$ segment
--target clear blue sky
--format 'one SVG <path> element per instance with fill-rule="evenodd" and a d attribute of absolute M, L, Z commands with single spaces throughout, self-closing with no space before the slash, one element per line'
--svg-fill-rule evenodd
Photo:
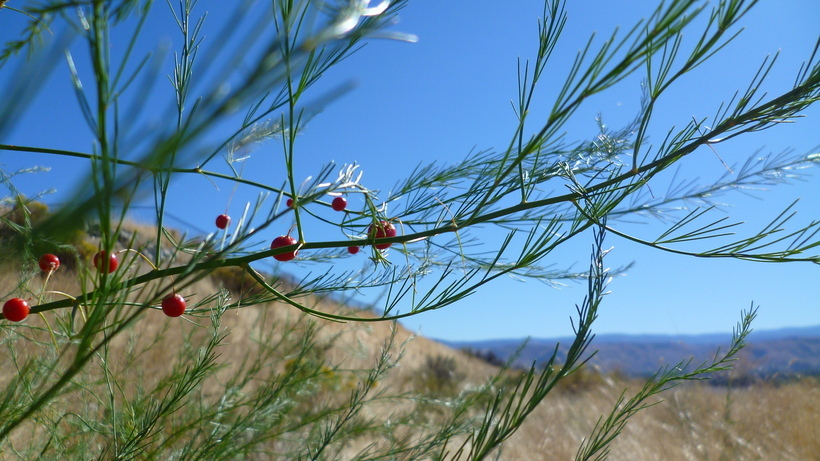
<path fill-rule="evenodd" d="M 307 177 L 329 161 L 361 164 L 367 186 L 386 191 L 420 162 L 456 163 L 473 150 L 504 149 L 516 123 L 509 101 L 516 96 L 516 60 L 535 56 L 536 20 L 543 6 L 539 1 L 502 2 L 482 0 L 469 2 L 412 2 L 399 14 L 400 22 L 391 29 L 419 36 L 414 44 L 372 39 L 365 48 L 329 72 L 323 84 L 314 88 L 316 97 L 340 84 L 354 84 L 353 89 L 330 102 L 310 124 L 299 141 L 298 173 Z M 733 261 L 706 261 L 655 252 L 610 235 L 610 267 L 636 262 L 627 275 L 614 280 L 597 324 L 597 333 L 694 333 L 729 331 L 752 301 L 761 306 L 756 329 L 820 324 L 817 296 L 818 267 L 807 264 L 773 265 Z M 720 102 L 729 99 L 736 90 L 743 91 L 766 55 L 781 54 L 765 85 L 772 94 L 790 88 L 801 62 L 808 58 L 819 33 L 820 5 L 816 0 L 764 0 L 742 21 L 747 30 L 708 64 L 686 78 L 657 109 L 652 136 L 659 138 L 673 125 L 683 126 L 693 117 L 712 116 Z M 428 336 L 454 340 L 473 339 L 564 336 L 571 333 L 569 317 L 586 292 L 582 283 L 557 290 L 536 282 L 506 280 L 486 288 L 465 302 L 406 320 L 405 325 Z M 90 152 L 92 137 L 79 116 L 65 61 L 60 63 L 10 131 L 0 131 L 0 143 L 50 147 Z M 599 33 L 599 42 L 617 27 L 627 29 L 655 8 L 657 1 L 614 2 L 598 0 L 568 1 L 569 20 L 555 56 L 540 87 L 535 112 L 546 111 L 564 80 L 566 68 L 593 31 Z M 797 224 L 820 218 L 817 172 L 806 182 L 757 193 L 757 199 L 735 194 L 725 197 L 731 218 L 750 222 L 749 234 L 764 224 L 795 198 L 801 198 Z M 807 154 L 820 145 L 820 107 L 814 107 L 798 123 L 767 130 L 718 147 L 719 155 L 729 164 L 741 162 L 761 147 L 762 155 L 790 148 Z M 14 184 L 29 196 L 55 185 L 57 191 L 46 199 L 53 204 L 66 199 L 89 165 L 77 160 L 43 155 L 0 152 L 0 163 L 6 172 L 36 165 L 52 166 L 52 172 L 17 177 Z M 227 207 L 232 186 L 221 182 L 219 191 L 202 177 L 190 176 L 175 182 L 170 211 L 182 220 L 170 224 L 192 230 L 212 230 L 214 217 Z M 568 139 L 588 139 L 597 134 L 595 116 L 600 112 L 608 125 L 618 128 L 636 115 L 640 100 L 640 77 L 634 77 L 585 104 L 568 126 Z M 281 146 L 269 141 L 252 154 L 246 173 L 250 179 L 282 184 Z M 156 4 L 150 33 L 142 42 L 145 51 L 177 41 L 164 5 Z M 681 173 L 708 181 L 726 171 L 714 154 L 705 150 L 687 163 Z M 553 256 L 557 267 L 586 268 L 590 240 L 583 240 Z M 198 11 L 208 11 L 205 38 L 228 16 L 219 10 L 232 2 L 199 1 Z M 26 18 L 0 9 L 0 41 L 14 39 Z M 230 201 L 230 213 L 235 216 L 257 193 L 240 188 Z M 663 229 L 655 222 L 627 228 L 641 237 L 652 238 Z M 162 76 L 148 104 L 170 97 L 172 88 Z M 15 68 L 14 62 L 0 69 L 0 89 L 8 88 Z M 73 55 L 82 66 L 83 48 L 74 42 Z M 170 73 L 171 57 L 165 56 L 160 76 Z M 114 49 L 124 37 L 113 35 Z M 11 0 L 8 5 L 18 7 L 24 2 Z M 660 182 L 652 187 L 665 190 Z"/>

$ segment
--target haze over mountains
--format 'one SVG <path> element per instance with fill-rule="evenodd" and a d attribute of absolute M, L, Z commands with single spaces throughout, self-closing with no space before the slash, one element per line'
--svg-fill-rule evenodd
<path fill-rule="evenodd" d="M 593 339 L 589 351 L 598 351 L 588 363 L 604 372 L 618 372 L 630 376 L 647 376 L 653 374 L 666 364 L 673 365 L 693 357 L 692 366 L 696 366 L 713 356 L 719 346 L 724 351 L 730 343 L 731 334 L 653 335 L 601 334 Z M 777 378 L 820 374 L 820 325 L 808 327 L 753 331 L 749 337 L 747 346 L 741 351 L 739 362 L 735 364 L 735 369 L 747 376 Z M 558 343 L 558 360 L 563 361 L 572 338 L 530 339 L 520 352 L 515 364 L 528 367 L 534 361 L 540 364 L 546 363 Z M 500 339 L 480 341 L 442 342 L 455 348 L 467 348 L 484 356 L 490 354 L 504 361 L 520 347 L 523 339 Z"/>

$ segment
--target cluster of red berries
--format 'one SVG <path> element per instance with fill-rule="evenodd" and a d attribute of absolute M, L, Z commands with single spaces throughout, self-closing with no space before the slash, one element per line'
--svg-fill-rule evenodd
<path fill-rule="evenodd" d="M 381 221 L 377 224 L 373 224 L 368 227 L 368 237 L 377 239 L 394 237 L 398 234 L 395 227 L 390 221 Z M 289 235 L 283 235 L 275 238 L 272 242 L 270 247 L 273 249 L 295 245 L 298 243 L 296 239 Z M 274 259 L 284 262 L 294 260 L 298 253 L 298 247 L 292 251 L 273 255 Z M 380 243 L 373 246 L 379 250 L 388 249 L 393 243 Z M 350 246 L 347 251 L 351 254 L 356 254 L 360 251 L 360 247 L 356 246 Z"/>
<path fill-rule="evenodd" d="M 185 312 L 186 306 L 186 300 L 180 295 L 175 293 L 166 296 L 162 301 L 161 306 L 164 313 L 170 317 L 179 317 Z M 93 260 L 94 266 L 99 270 L 105 270 L 107 264 L 107 269 L 109 273 L 114 272 L 117 268 L 119 264 L 117 256 L 113 253 L 107 256 L 107 252 L 104 250 L 97 253 Z M 221 215 L 216 219 L 217 226 L 224 229 L 231 220 L 227 215 Z M 224 226 L 220 227 L 221 222 Z"/>
<path fill-rule="evenodd" d="M 4 303 L 2 310 L 4 318 L 13 322 L 19 322 L 25 319 L 30 313 L 30 307 L 27 301 L 21 298 L 12 298 Z M 161 306 L 164 313 L 170 317 L 179 317 L 186 311 L 186 300 L 180 295 L 175 293 L 166 296 L 162 301 Z M 109 254 L 104 250 L 97 253 L 93 259 L 93 263 L 97 270 L 107 270 L 110 274 L 118 268 L 119 262 L 116 254 L 113 253 Z M 60 266 L 60 260 L 56 255 L 50 254 L 45 254 L 39 259 L 38 264 L 41 270 L 47 273 L 51 273 L 57 270 Z"/>
<path fill-rule="evenodd" d="M 335 211 L 345 211 L 347 204 L 347 200 L 341 196 L 337 196 L 332 200 L 331 204 L 331 208 Z M 293 204 L 294 202 L 292 198 L 288 198 L 286 201 L 286 206 L 289 208 L 293 208 Z"/>
<path fill-rule="evenodd" d="M 12 298 L 4 303 L 2 310 L 4 318 L 13 322 L 19 322 L 25 319 L 30 314 L 30 307 L 27 301 L 21 298 Z M 39 259 L 38 264 L 41 270 L 47 273 L 51 273 L 57 270 L 60 265 L 60 260 L 55 254 L 45 254 Z"/>
<path fill-rule="evenodd" d="M 186 301 L 181 295 L 174 293 L 166 296 L 161 303 L 162 310 L 168 317 L 179 317 L 185 312 L 186 306 Z M 106 258 L 107 252 L 103 250 L 97 253 L 93 260 L 94 266 L 99 270 L 104 270 L 107 263 L 107 269 L 109 273 L 114 272 L 117 268 L 119 264 L 116 254 L 112 253 Z M 224 225 L 226 228 L 230 218 L 226 215 L 221 215 L 217 219 L 217 226 L 219 226 L 221 221 L 220 218 L 225 218 Z M 41 268 L 43 267 L 42 258 L 41 260 Z"/>
<path fill-rule="evenodd" d="M 387 221 L 381 221 L 368 227 L 368 236 L 372 238 L 387 238 L 396 236 L 397 232 L 395 226 L 391 223 Z M 296 245 L 299 241 L 289 235 L 284 235 L 275 238 L 272 242 L 270 248 L 273 249 Z M 272 257 L 278 261 L 285 262 L 295 259 L 299 251 L 297 247 L 293 251 L 277 254 Z M 331 203 L 331 208 L 335 211 L 344 211 L 347 206 L 347 200 L 341 196 L 336 196 Z M 216 226 L 220 229 L 225 229 L 230 222 L 230 216 L 223 214 L 216 217 Z M 360 250 L 360 246 L 350 246 L 347 251 L 351 254 L 357 254 Z M 374 246 L 380 250 L 389 248 L 391 243 L 382 243 Z M 294 201 L 292 198 L 288 198 L 285 205 L 289 208 L 293 208 Z"/>
<path fill-rule="evenodd" d="M 30 307 L 26 300 L 19 298 L 14 298 L 7 301 L 3 306 L 2 312 L 5 318 L 10 321 L 17 322 L 24 320 L 30 313 Z M 184 314 L 186 307 L 185 298 L 177 293 L 173 293 L 166 296 L 161 303 L 162 310 L 168 317 L 178 317 Z M 110 273 L 115 272 L 119 265 L 117 254 L 102 250 L 93 257 L 93 266 L 100 271 L 106 270 Z M 378 239 L 395 237 L 398 233 L 395 227 L 391 222 L 382 220 L 369 226 L 367 232 L 369 238 Z M 51 273 L 57 270 L 60 265 L 60 259 L 54 254 L 45 254 L 39 259 L 38 264 L 42 272 Z M 271 249 L 286 247 L 297 245 L 298 241 L 289 235 L 275 237 L 271 244 Z M 299 251 L 298 247 L 291 251 L 274 255 L 275 260 L 285 262 L 295 259 Z M 340 196 L 333 199 L 331 206 L 336 212 L 345 210 L 347 203 L 346 199 Z M 230 222 L 230 217 L 225 214 L 217 216 L 215 224 L 220 229 L 226 229 Z M 392 243 L 380 243 L 373 246 L 378 249 L 383 250 L 389 248 Z M 350 246 L 347 251 L 351 254 L 357 254 L 360 250 L 360 246 Z M 287 205 L 292 207 L 293 199 L 288 199 Z"/>

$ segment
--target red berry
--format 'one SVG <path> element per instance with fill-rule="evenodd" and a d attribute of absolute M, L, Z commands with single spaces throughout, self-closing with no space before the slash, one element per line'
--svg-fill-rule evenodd
<path fill-rule="evenodd" d="M 387 221 L 381 221 L 377 224 L 372 224 L 368 229 L 368 236 L 371 238 L 387 238 L 397 236 L 397 231 L 393 224 Z M 390 243 L 375 244 L 376 249 L 388 249 L 392 244 Z"/>
<path fill-rule="evenodd" d="M 39 260 L 39 266 L 43 272 L 52 272 L 58 269 L 60 265 L 60 260 L 56 255 L 52 254 L 44 254 Z"/>
<path fill-rule="evenodd" d="M 227 228 L 230 223 L 231 219 L 228 215 L 224 214 L 220 214 L 222 215 L 217 216 L 215 223 L 216 223 L 216 227 L 220 229 L 224 229 Z"/>
<path fill-rule="evenodd" d="M 119 263 L 116 254 L 113 253 L 107 256 L 107 261 L 105 260 L 107 253 L 105 250 L 99 252 L 94 256 L 93 263 L 95 267 L 99 270 L 103 270 L 106 263 L 107 263 L 108 271 L 109 273 L 114 272 L 117 268 Z"/>
<path fill-rule="evenodd" d="M 169 294 L 163 299 L 161 304 L 163 312 L 170 317 L 178 317 L 182 315 L 185 311 L 186 307 L 186 302 L 183 296 L 176 294 Z"/>
<path fill-rule="evenodd" d="M 274 249 L 287 246 L 293 245 L 297 243 L 296 239 L 288 235 L 289 236 L 281 236 L 277 237 L 272 241 L 271 245 L 271 249 Z M 291 252 L 284 253 L 273 255 L 274 259 L 278 261 L 289 261 L 294 259 L 298 253 L 298 249 Z"/>
<path fill-rule="evenodd" d="M 351 246 L 347 248 L 347 249 L 350 254 L 357 254 L 359 251 L 361 249 L 357 246 Z"/>
<path fill-rule="evenodd" d="M 28 315 L 30 311 L 30 307 L 26 301 L 20 298 L 14 298 L 7 301 L 4 305 L 2 311 L 5 318 L 10 321 L 17 322 L 24 320 Z"/>
<path fill-rule="evenodd" d="M 332 209 L 336 211 L 344 211 L 346 207 L 347 203 L 347 200 L 343 197 L 339 196 L 339 197 L 334 198 L 332 202 Z"/>
<path fill-rule="evenodd" d="M 293 206 L 293 200 L 294 199 L 291 198 L 287 199 L 286 204 L 288 208 L 292 208 Z"/>

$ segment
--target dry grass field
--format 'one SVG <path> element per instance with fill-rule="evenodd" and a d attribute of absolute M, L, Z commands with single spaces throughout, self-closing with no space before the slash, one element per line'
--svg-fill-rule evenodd
<path fill-rule="evenodd" d="M 217 331 L 227 337 L 218 347 L 217 371 L 205 378 L 184 405 L 217 406 L 226 398 L 226 389 L 239 389 L 246 395 L 263 389 L 268 380 L 296 365 L 312 369 L 322 385 L 305 400 L 296 403 L 295 411 L 309 412 L 322 405 L 331 405 L 354 390 L 395 332 L 391 360 L 399 360 L 377 387 L 380 398 L 368 402 L 361 417 L 385 422 L 398 413 L 424 412 L 414 400 L 386 398 L 409 391 L 444 399 L 479 386 L 498 371 L 497 367 L 396 326 L 383 322 L 352 324 L 330 322 L 308 317 L 292 307 L 276 302 L 225 312 Z M 820 451 L 820 382 L 807 378 L 793 382 L 730 388 L 690 382 L 662 394 L 663 400 L 634 416 L 613 446 L 609 460 L 818 460 Z M 157 311 L 147 310 L 128 332 L 115 339 L 107 350 L 33 420 L 12 432 L 8 446 L 27 454 L 26 447 L 40 447 L 50 431 L 42 422 L 54 419 L 68 431 L 75 427 L 54 415 L 75 414 L 104 421 L 112 404 L 124 412 L 128 407 L 119 401 L 150 402 L 152 389 L 161 389 L 171 370 L 184 365 L 184 357 L 194 357 L 213 334 L 206 316 L 170 320 Z M 623 391 L 628 398 L 642 383 L 585 371 L 566 380 L 540 406 L 497 456 L 503 460 L 572 460 L 581 441 L 590 434 L 598 418 L 607 415 Z M 40 355 L 54 354 L 52 345 L 41 318 L 32 314 L 23 327 L 0 330 L 0 386 L 5 387 L 15 375 L 15 368 Z M 184 291 L 191 304 L 230 285 L 230 277 L 223 275 L 202 280 Z M 49 290 L 76 294 L 80 288 L 76 272 L 62 270 L 49 281 Z M 89 421 L 74 454 L 89 446 L 110 444 L 103 432 L 94 434 L 95 423 Z M 341 446 L 337 456 L 344 460 L 379 439 L 377 435 L 366 435 Z M 6 264 L 0 288 L 7 293 L 17 287 L 19 270 Z M 329 299 L 309 297 L 303 300 L 318 309 L 337 312 L 347 309 Z M 272 447 L 299 443 L 299 431 L 269 442 Z M 444 414 L 428 411 L 418 418 L 419 427 L 432 425 Z M 299 347 L 305 337 L 313 337 L 315 346 L 307 354 Z M 6 450 L 1 459 L 27 459 Z M 164 421 L 166 434 L 172 434 L 173 418 Z M 401 429 L 404 436 L 413 437 L 412 424 Z M 53 323 L 67 312 L 47 314 Z M 137 263 L 130 271 L 148 270 Z M 243 376 L 248 378 L 237 385 L 233 380 Z M 41 283 L 37 275 L 30 284 Z M 109 394 L 114 403 L 102 399 Z M 112 381 L 119 385 L 112 393 Z"/>
<path fill-rule="evenodd" d="M 630 420 L 621 436 L 613 444 L 610 459 L 617 460 L 790 460 L 799 461 L 820 459 L 820 383 L 815 379 L 806 379 L 782 385 L 763 384 L 737 389 L 714 387 L 700 383 L 685 384 L 664 393 L 658 404 L 643 411 Z M 604 379 L 601 383 L 573 393 L 561 392 L 543 402 L 539 410 L 512 439 L 506 448 L 503 459 L 537 460 L 572 459 L 581 440 L 589 434 L 598 417 L 608 413 L 624 389 L 638 389 L 641 383 Z"/>

